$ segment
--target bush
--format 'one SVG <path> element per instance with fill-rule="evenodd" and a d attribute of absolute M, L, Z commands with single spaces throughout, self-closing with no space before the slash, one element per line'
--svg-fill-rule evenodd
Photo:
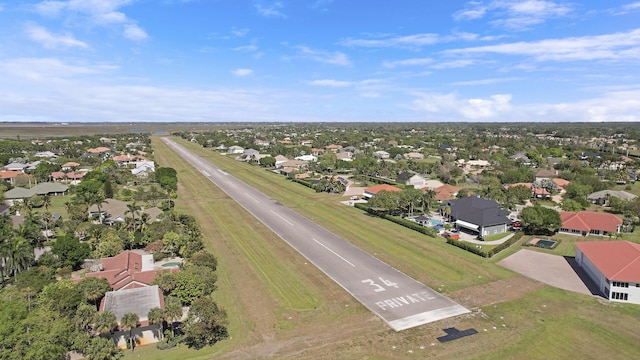
<path fill-rule="evenodd" d="M 506 249 L 522 238 L 524 234 L 521 230 L 520 232 L 518 232 L 508 240 L 492 249 L 489 253 L 489 257 L 491 257 L 500 252 Z"/>
<path fill-rule="evenodd" d="M 307 181 L 305 180 L 292 178 L 291 180 L 296 183 L 301 184 L 309 188 L 314 189 L 314 188 L 313 184 L 309 181 Z"/>
<path fill-rule="evenodd" d="M 488 253 L 477 247 L 477 245 L 464 242 L 465 241 L 456 240 L 451 238 L 447 238 L 447 244 L 453 245 L 462 249 L 480 256 L 486 258 L 490 257 L 489 253 Z"/>

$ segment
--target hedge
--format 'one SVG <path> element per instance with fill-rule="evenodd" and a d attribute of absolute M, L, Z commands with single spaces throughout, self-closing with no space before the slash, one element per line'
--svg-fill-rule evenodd
<path fill-rule="evenodd" d="M 311 182 L 300 179 L 296 179 L 294 178 L 290 180 L 296 183 L 301 184 L 309 188 L 314 189 L 314 187 L 312 183 Z"/>
<path fill-rule="evenodd" d="M 412 230 L 417 231 L 425 235 L 435 238 L 437 236 L 437 232 L 434 229 L 425 227 L 414 222 L 394 216 L 388 214 L 384 211 L 377 210 L 370 207 L 364 203 L 355 203 L 354 206 L 359 209 L 367 212 L 371 214 L 393 222 L 408 228 Z"/>
<path fill-rule="evenodd" d="M 475 254 L 486 258 L 490 258 L 509 247 L 519 240 L 524 234 L 524 233 L 520 231 L 515 234 L 508 240 L 492 249 L 488 253 L 475 246 L 477 245 L 458 240 L 456 240 L 449 238 L 447 239 L 447 243 L 455 246 Z"/>
<path fill-rule="evenodd" d="M 506 249 L 522 238 L 524 234 L 521 230 L 509 239 L 508 240 L 489 251 L 489 257 L 491 257 L 500 252 Z"/>
<path fill-rule="evenodd" d="M 486 258 L 490 257 L 489 253 L 488 253 L 477 247 L 478 245 L 473 244 L 469 243 L 463 241 L 450 238 L 447 238 L 447 244 L 453 245 L 462 249 L 470 252 L 480 256 Z"/>

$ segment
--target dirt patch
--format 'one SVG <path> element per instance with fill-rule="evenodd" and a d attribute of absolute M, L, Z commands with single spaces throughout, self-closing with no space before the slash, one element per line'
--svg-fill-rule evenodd
<path fill-rule="evenodd" d="M 522 276 L 515 276 L 509 278 L 496 281 L 490 283 L 464 289 L 453 292 L 448 294 L 451 299 L 470 309 L 486 306 L 502 302 L 514 300 L 543 287 L 545 285 Z"/>

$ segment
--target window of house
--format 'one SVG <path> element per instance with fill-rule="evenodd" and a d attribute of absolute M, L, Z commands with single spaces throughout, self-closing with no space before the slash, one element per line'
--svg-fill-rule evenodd
<path fill-rule="evenodd" d="M 627 301 L 628 299 L 628 293 L 612 292 L 611 295 L 611 299 Z"/>

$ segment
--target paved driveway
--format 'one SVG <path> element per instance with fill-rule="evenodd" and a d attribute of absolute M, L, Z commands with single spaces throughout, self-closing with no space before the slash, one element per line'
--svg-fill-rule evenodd
<path fill-rule="evenodd" d="M 533 279 L 555 287 L 579 293 L 590 295 L 597 294 L 595 287 L 587 276 L 577 265 L 574 258 L 555 255 L 524 249 L 498 262 L 499 265 Z"/>

